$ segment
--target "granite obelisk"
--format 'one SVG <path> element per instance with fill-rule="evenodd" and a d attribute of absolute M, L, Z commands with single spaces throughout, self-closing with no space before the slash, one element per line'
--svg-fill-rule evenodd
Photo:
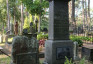
<path fill-rule="evenodd" d="M 69 38 L 69 19 L 68 6 L 68 2 L 71 0 L 49 0 L 49 34 L 48 39 L 45 44 L 45 61 L 49 64 L 64 64 L 65 58 L 66 57 L 70 59 L 72 58 L 72 60 L 74 55 L 73 52 L 73 43 Z"/>

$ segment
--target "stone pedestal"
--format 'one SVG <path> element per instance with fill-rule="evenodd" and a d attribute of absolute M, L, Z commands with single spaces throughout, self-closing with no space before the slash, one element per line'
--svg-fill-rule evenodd
<path fill-rule="evenodd" d="M 69 17 L 68 8 L 68 2 L 71 0 L 49 0 L 49 9 L 50 7 L 49 12 L 49 34 L 48 38 L 50 38 L 46 41 L 45 46 L 45 61 L 49 64 L 64 64 L 65 60 L 65 56 L 66 57 L 70 59 L 72 58 L 73 59 L 74 54 L 73 50 L 74 44 L 73 43 L 69 38 L 69 19 L 68 15 Z"/>
<path fill-rule="evenodd" d="M 70 59 L 72 58 L 72 60 L 74 55 L 73 52 L 73 42 L 70 40 L 54 40 L 56 41 L 51 40 L 47 40 L 45 46 L 45 61 L 49 64 L 64 64 L 65 58 L 66 56 L 69 60 Z"/>

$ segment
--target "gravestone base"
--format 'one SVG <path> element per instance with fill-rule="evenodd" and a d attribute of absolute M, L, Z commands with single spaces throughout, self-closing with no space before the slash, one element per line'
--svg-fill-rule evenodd
<path fill-rule="evenodd" d="M 71 57 L 73 61 L 74 52 L 73 54 L 73 47 L 74 45 L 72 41 L 70 40 L 47 40 L 45 44 L 45 61 L 49 64 L 64 64 L 65 60 L 65 56 L 66 57 L 69 59 L 71 59 Z"/>
<path fill-rule="evenodd" d="M 35 52 L 31 53 L 31 52 L 27 53 L 22 53 L 17 55 L 17 62 L 15 63 L 20 64 L 38 64 L 39 62 L 37 57 L 37 53 Z"/>
<path fill-rule="evenodd" d="M 93 61 L 93 45 L 91 46 L 83 46 L 82 49 L 82 58 L 85 58 L 86 60 Z"/>

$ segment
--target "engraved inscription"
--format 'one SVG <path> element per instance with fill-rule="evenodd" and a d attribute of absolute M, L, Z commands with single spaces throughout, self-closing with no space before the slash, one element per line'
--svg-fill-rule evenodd
<path fill-rule="evenodd" d="M 54 39 L 59 40 L 65 40 L 69 39 L 69 26 L 68 13 L 68 7 L 64 7 L 69 5 L 66 4 L 66 1 L 65 3 L 61 2 L 62 3 L 58 2 L 56 2 L 54 3 L 58 6 L 54 6 L 54 13 L 55 11 L 54 16 Z M 60 5 L 63 4 L 65 5 Z M 58 3 L 59 3 L 59 4 L 58 5 Z"/>
<path fill-rule="evenodd" d="M 65 55 L 67 58 L 71 58 L 70 51 L 71 50 L 70 47 L 59 47 L 58 49 L 57 47 L 56 53 L 57 51 L 57 55 L 55 56 L 57 56 L 57 60 L 64 59 L 65 59 Z"/>

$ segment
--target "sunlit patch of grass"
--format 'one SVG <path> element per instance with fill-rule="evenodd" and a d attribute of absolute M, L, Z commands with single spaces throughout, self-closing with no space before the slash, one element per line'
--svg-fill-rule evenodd
<path fill-rule="evenodd" d="M 0 46 L 4 46 L 6 44 L 4 43 L 0 43 Z"/>
<path fill-rule="evenodd" d="M 0 55 L 0 64 L 10 64 L 11 60 L 8 56 L 4 55 Z M 40 64 L 42 64 L 44 62 L 44 58 L 40 58 L 42 59 L 38 59 L 40 60 Z"/>
<path fill-rule="evenodd" d="M 8 42 L 12 42 L 13 38 L 8 38 Z"/>
<path fill-rule="evenodd" d="M 44 58 L 41 58 L 39 59 L 40 63 L 41 64 L 44 62 Z"/>
<path fill-rule="evenodd" d="M 0 55 L 0 64 L 10 64 L 11 59 L 7 56 L 3 55 Z"/>

